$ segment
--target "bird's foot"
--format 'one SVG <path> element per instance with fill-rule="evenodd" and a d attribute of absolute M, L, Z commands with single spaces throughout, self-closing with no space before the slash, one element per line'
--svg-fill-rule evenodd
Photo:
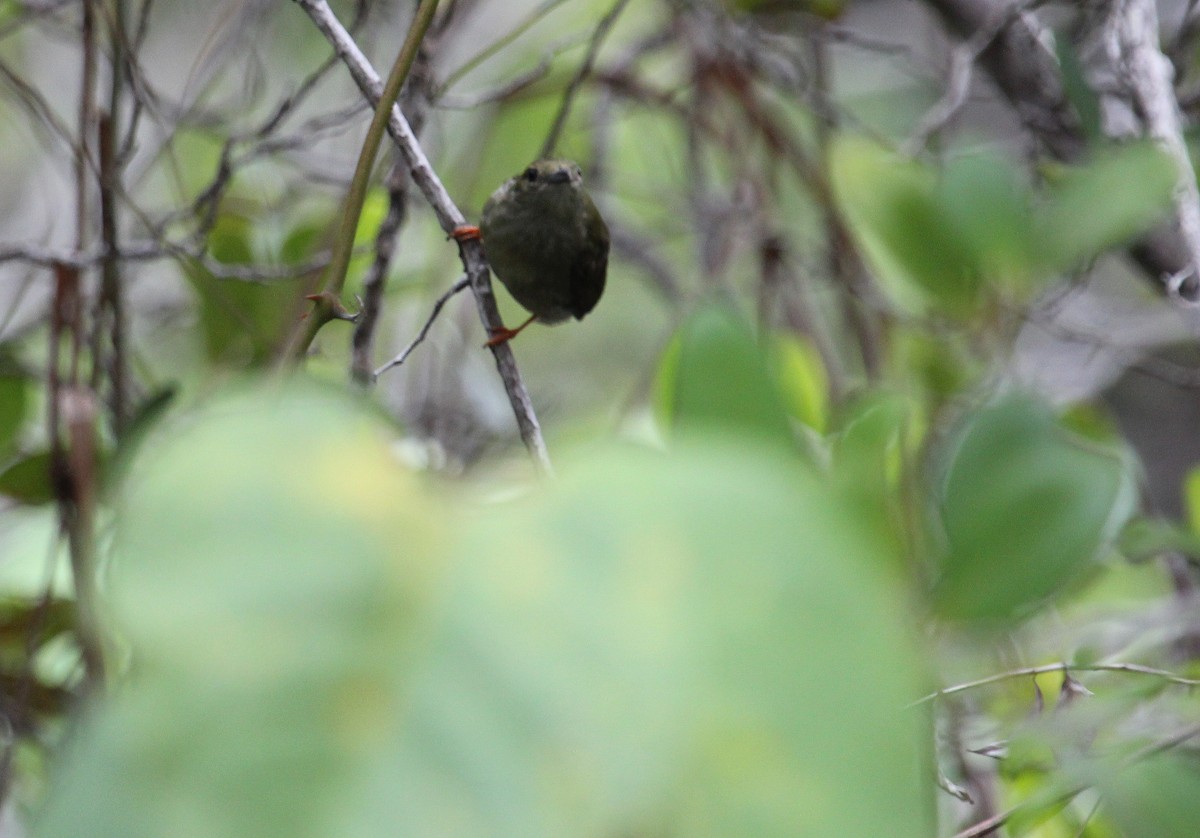
<path fill-rule="evenodd" d="M 482 239 L 480 228 L 474 225 L 461 225 L 454 228 L 451 232 L 449 236 L 459 242 L 473 241 L 477 241 Z"/>
<path fill-rule="evenodd" d="M 509 341 L 516 336 L 538 318 L 534 314 L 518 327 L 514 329 L 507 328 L 502 326 L 491 331 L 489 338 L 484 344 L 484 348 L 491 348 Z"/>

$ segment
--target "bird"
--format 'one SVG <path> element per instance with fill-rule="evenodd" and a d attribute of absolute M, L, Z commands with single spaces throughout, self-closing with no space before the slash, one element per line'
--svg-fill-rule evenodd
<path fill-rule="evenodd" d="M 535 320 L 549 326 L 573 318 L 580 320 L 595 308 L 605 288 L 610 238 L 608 227 L 584 186 L 581 168 L 569 159 L 539 159 L 496 189 L 483 207 L 479 226 L 458 226 L 451 235 L 459 241 L 479 238 L 492 270 L 514 299 L 532 315 L 516 329 L 501 328 L 493 333 L 485 346 L 494 346 L 512 339 Z"/>

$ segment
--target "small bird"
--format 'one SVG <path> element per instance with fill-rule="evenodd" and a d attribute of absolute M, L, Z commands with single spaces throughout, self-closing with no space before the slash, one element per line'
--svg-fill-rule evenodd
<path fill-rule="evenodd" d="M 535 320 L 551 325 L 573 317 L 581 319 L 594 308 L 604 291 L 610 240 L 607 225 L 584 187 L 581 168 L 568 160 L 538 160 L 500 186 L 484 205 L 479 228 L 461 227 L 453 231 L 456 239 L 480 237 L 491 268 L 513 297 L 533 315 L 516 329 L 504 329 L 492 335 L 486 345 L 492 346 L 509 340 Z"/>

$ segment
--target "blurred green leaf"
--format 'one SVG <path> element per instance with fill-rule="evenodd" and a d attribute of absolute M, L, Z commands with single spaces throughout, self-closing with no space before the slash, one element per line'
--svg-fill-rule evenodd
<path fill-rule="evenodd" d="M 28 382 L 26 376 L 6 374 L 0 374 L 0 456 L 4 456 L 14 448 L 22 428 L 28 407 Z"/>
<path fill-rule="evenodd" d="M 680 328 L 675 344 L 666 351 L 660 363 L 658 402 L 664 410 L 667 424 L 678 431 L 735 431 L 792 444 L 794 439 L 782 397 L 770 373 L 763 353 L 748 328 L 734 312 L 718 306 L 710 306 L 697 311 Z"/>
<path fill-rule="evenodd" d="M 1184 480 L 1183 491 L 1187 516 L 1187 523 L 1192 533 L 1200 534 L 1200 467 L 1190 469 Z"/>
<path fill-rule="evenodd" d="M 1200 766 L 1195 757 L 1172 753 L 1154 755 L 1124 770 L 1110 773 L 1100 785 L 1104 810 L 1119 827 L 1126 838 L 1184 838 L 1195 834 L 1200 818 Z"/>
<path fill-rule="evenodd" d="M 368 782 L 371 759 L 404 719 L 399 679 L 425 599 L 440 567 L 437 526 L 412 478 L 393 465 L 382 430 L 364 412 L 310 388 L 219 401 L 205 416 L 146 447 L 147 459 L 131 476 L 111 584 L 111 615 L 138 658 L 135 677 L 92 715 L 59 773 L 37 834 L 45 836 L 319 836 L 352 834 L 341 828 Z"/>
<path fill-rule="evenodd" d="M 1139 517 L 1128 522 L 1121 532 L 1118 546 L 1122 555 L 1134 563 L 1160 557 L 1166 553 L 1179 553 L 1192 557 L 1200 557 L 1200 538 L 1194 530 L 1189 531 L 1167 520 Z"/>
<path fill-rule="evenodd" d="M 380 428 L 363 412 L 306 387 L 227 401 L 157 443 L 131 479 L 110 586 L 112 613 L 139 664 L 130 682 L 92 712 L 56 772 L 39 836 L 260 836 L 522 835 L 633 834 L 662 827 L 680 835 L 929 835 L 928 718 L 905 707 L 927 688 L 903 593 L 883 569 L 880 545 L 862 533 L 856 511 L 793 460 L 751 446 L 677 443 L 672 456 L 612 448 L 561 464 L 562 478 L 515 502 L 447 504 L 393 464 Z"/>
<path fill-rule="evenodd" d="M 50 451 L 41 451 L 23 456 L 0 471 L 0 495 L 4 495 L 27 505 L 36 505 L 52 503 L 56 497 L 52 476 L 52 457 Z"/>
<path fill-rule="evenodd" d="M 1029 191 L 1012 165 L 1000 156 L 980 153 L 954 157 L 947 162 L 937 184 L 935 198 L 945 222 L 972 254 L 970 258 L 984 278 L 1018 284 L 1029 281 L 1032 268 L 1034 241 Z"/>
<path fill-rule="evenodd" d="M 1049 269 L 1069 269 L 1111 247 L 1122 244 L 1144 230 L 1165 214 L 1177 182 L 1176 168 L 1166 153 L 1151 141 L 1138 141 L 1097 151 L 1092 160 L 1081 166 L 1063 169 L 1052 179 L 1035 214 L 1035 229 L 1039 236 L 1039 252 Z"/>
<path fill-rule="evenodd" d="M 303 280 L 281 280 L 264 283 L 218 278 L 198 264 L 188 266 L 187 275 L 201 302 L 201 319 L 208 357 L 213 361 L 237 367 L 263 364 L 273 357 L 278 345 L 301 310 L 295 307 Z M 252 220 L 225 213 L 219 217 L 210 238 L 210 254 L 221 264 L 240 266 L 253 264 Z M 311 238 L 315 233 L 302 234 Z"/>
<path fill-rule="evenodd" d="M 1087 141 L 1093 146 L 1104 140 L 1101 119 L 1101 109 L 1099 96 L 1088 83 L 1074 43 L 1068 37 L 1055 37 L 1053 40 L 1055 52 L 1061 70 L 1064 88 L 1068 99 L 1079 116 Z"/>
<path fill-rule="evenodd" d="M 1063 430 L 1045 405 L 1028 397 L 1012 396 L 969 414 L 951 447 L 939 505 L 947 544 L 934 593 L 937 609 L 948 618 L 987 622 L 1021 617 L 1080 573 L 1113 537 L 1132 511 L 1133 489 L 1127 465 L 1116 453 L 1085 442 Z"/>
<path fill-rule="evenodd" d="M 937 200 L 937 178 L 931 170 L 857 137 L 839 137 L 832 148 L 831 175 L 838 203 L 876 272 L 900 301 L 914 307 L 913 292 L 919 290 L 925 302 L 933 303 L 951 313 L 968 313 L 977 302 L 981 287 L 980 262 L 969 241 L 960 236 L 954 220 Z"/>
<path fill-rule="evenodd" d="M 415 702 L 390 788 L 402 790 L 380 820 L 401 834 L 641 834 L 657 826 L 680 835 L 928 835 L 921 737 L 928 734 L 921 714 L 904 711 L 905 697 L 920 689 L 922 666 L 906 628 L 902 591 L 889 583 L 879 544 L 864 536 L 855 510 L 794 464 L 753 447 L 678 443 L 671 457 L 613 449 L 565 471 L 553 491 L 494 509 L 467 534 L 441 627 L 429 639 L 432 652 L 414 685 Z"/>
<path fill-rule="evenodd" d="M 817 432 L 822 433 L 826 430 L 829 419 L 829 403 L 828 380 L 820 355 L 812 344 L 799 336 L 788 334 L 777 334 L 771 341 L 771 360 L 778 386 L 789 414 Z"/>
<path fill-rule="evenodd" d="M 903 397 L 892 393 L 876 392 L 861 398 L 851 407 L 843 428 L 834 438 L 832 477 L 846 497 L 860 504 L 865 523 L 870 523 L 882 537 L 899 544 L 899 533 L 893 525 L 896 521 L 894 514 L 898 507 L 898 480 L 904 461 L 903 447 L 911 409 Z"/>

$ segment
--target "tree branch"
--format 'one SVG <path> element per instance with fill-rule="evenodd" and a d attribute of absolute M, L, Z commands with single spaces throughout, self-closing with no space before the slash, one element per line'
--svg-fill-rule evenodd
<path fill-rule="evenodd" d="M 1066 94 L 1056 58 L 1047 45 L 1048 33 L 1031 12 L 1025 11 L 1015 16 L 980 55 L 981 63 L 1037 142 L 1059 161 L 1076 162 L 1086 153 L 1087 143 L 1082 124 Z M 1145 235 L 1129 248 L 1130 257 L 1165 291 L 1190 301 L 1200 300 L 1200 278 L 1196 273 L 1195 258 L 1175 225 L 1168 225 Z M 998 9 L 1013 4 L 1008 0 L 926 0 L 927 4 L 940 16 L 948 28 L 962 38 L 969 39 L 977 32 L 986 28 Z"/>
<path fill-rule="evenodd" d="M 447 234 L 466 223 L 466 218 L 450 197 L 399 108 L 392 107 L 387 129 L 409 168 L 413 181 L 422 192 Z M 294 0 L 309 16 L 342 60 L 365 98 L 373 105 L 379 101 L 383 86 L 378 74 L 324 0 Z M 510 346 L 506 342 L 490 347 L 510 402 L 523 441 L 537 465 L 549 474 L 552 469 L 536 415 Z M 480 241 L 459 241 L 460 254 L 485 332 L 491 334 L 502 329 L 503 325 L 492 289 L 489 270 Z"/>

